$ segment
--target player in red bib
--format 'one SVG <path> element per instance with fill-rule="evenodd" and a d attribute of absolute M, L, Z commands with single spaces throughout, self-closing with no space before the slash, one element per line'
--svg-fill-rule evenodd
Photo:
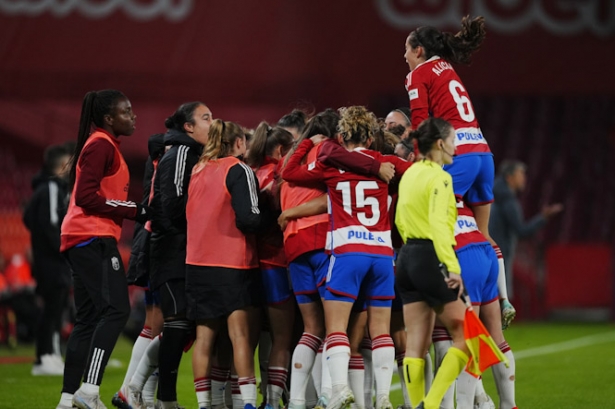
<path fill-rule="evenodd" d="M 255 234 L 259 229 L 263 217 L 259 207 L 257 182 L 254 173 L 241 159 L 246 151 L 246 139 L 242 128 L 235 123 L 215 119 L 209 129 L 209 137 L 199 161 L 193 168 L 186 207 L 187 234 L 186 251 L 186 284 L 187 318 L 196 322 L 197 332 L 193 350 L 192 363 L 195 387 L 199 408 L 211 408 L 211 365 L 217 333 L 224 331 L 225 322 L 232 345 L 239 386 L 245 409 L 255 409 L 257 396 L 252 342 L 255 338 L 262 290 L 259 276 Z"/>
<path fill-rule="evenodd" d="M 489 234 L 488 228 L 491 205 L 493 201 L 494 165 L 493 156 L 477 120 L 474 109 L 466 89 L 451 64 L 470 64 L 472 53 L 479 48 L 486 35 L 483 16 L 475 18 L 463 17 L 461 31 L 456 34 L 440 31 L 434 27 L 427 26 L 421 27 L 411 32 L 405 43 L 405 57 L 410 69 L 405 84 L 410 101 L 412 129 L 416 129 L 421 122 L 430 116 L 446 119 L 455 128 L 455 151 L 448 154 L 456 154 L 455 162 L 443 168 L 452 175 L 454 192 L 458 200 L 465 197 L 474 212 L 478 228 L 499 253 L 499 249 Z M 514 317 L 515 311 L 509 302 L 504 280 L 500 278 L 499 290 L 505 324 L 509 323 Z M 504 276 L 504 269 L 500 268 L 499 275 Z"/>
<path fill-rule="evenodd" d="M 393 253 L 388 214 L 388 185 L 376 177 L 363 176 L 324 165 L 320 162 L 311 163 L 305 168 L 299 164 L 311 146 L 301 144 L 290 159 L 283 173 L 284 180 L 300 184 L 323 180 L 328 187 L 330 228 L 327 245 L 332 255 L 328 274 L 324 305 L 327 337 L 327 359 L 333 387 L 333 397 L 327 408 L 338 409 L 354 402 L 355 397 L 348 386 L 348 372 L 350 353 L 350 346 L 346 330 L 352 306 L 362 286 L 368 307 L 369 329 L 373 342 L 373 358 L 377 388 L 377 408 L 391 408 L 388 397 L 393 367 L 390 363 L 394 358 L 394 348 L 389 333 L 390 309 L 391 301 L 394 297 Z M 341 118 L 338 126 L 340 142 L 349 150 L 356 150 L 375 158 L 381 158 L 380 153 L 366 149 L 378 125 L 375 116 L 363 107 L 351 107 L 341 110 Z M 396 157 L 388 157 L 389 161 L 395 164 L 397 175 L 401 174 L 411 165 Z"/>
<path fill-rule="evenodd" d="M 68 342 L 61 400 L 57 408 L 79 408 L 102 407 L 99 391 L 105 369 L 116 342 L 128 318 L 130 311 L 127 283 L 122 260 L 117 245 L 121 232 L 123 219 L 128 218 L 144 223 L 148 218 L 149 208 L 127 200 L 130 177 L 128 167 L 119 149 L 119 136 L 131 136 L 135 129 L 136 116 L 129 100 L 118 90 L 91 91 L 85 96 L 82 107 L 78 139 L 71 167 L 71 183 L 74 184 L 68 210 L 62 224 L 60 249 L 68 261 L 73 272 L 74 294 L 77 320 Z"/>
<path fill-rule="evenodd" d="M 290 284 L 286 256 L 284 251 L 283 234 L 276 222 L 273 219 L 271 224 L 264 226 L 257 236 L 257 248 L 262 281 L 265 293 L 272 342 L 269 355 L 265 357 L 267 362 L 266 409 L 278 409 L 281 397 L 286 387 L 293 337 L 293 327 L 295 312 L 295 303 Z M 276 170 L 280 160 L 287 154 L 294 142 L 293 135 L 288 131 L 280 127 L 272 127 L 265 122 L 261 122 L 255 131 L 246 161 L 255 172 L 258 179 L 261 196 L 264 202 L 261 206 L 267 206 L 272 213 L 280 214 L 280 203 L 278 191 L 278 177 Z"/>

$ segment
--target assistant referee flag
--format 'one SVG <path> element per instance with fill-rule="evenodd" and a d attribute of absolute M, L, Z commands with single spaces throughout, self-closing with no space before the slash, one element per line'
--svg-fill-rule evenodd
<path fill-rule="evenodd" d="M 500 350 L 491 336 L 472 308 L 468 307 L 465 312 L 464 327 L 464 335 L 465 341 L 472 355 L 467 365 L 467 370 L 476 376 L 480 375 L 491 366 L 504 361 L 506 367 L 510 366 L 508 360 Z"/>

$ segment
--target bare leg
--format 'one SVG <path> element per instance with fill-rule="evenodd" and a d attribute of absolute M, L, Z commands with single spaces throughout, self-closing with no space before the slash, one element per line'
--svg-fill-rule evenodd
<path fill-rule="evenodd" d="M 198 323 L 196 329 L 196 339 L 194 343 L 193 350 L 192 362 L 194 383 L 199 407 L 211 407 L 211 385 L 210 381 L 211 365 L 212 358 L 216 336 L 220 323 L 216 320 L 206 320 Z"/>
<path fill-rule="evenodd" d="M 274 409 L 278 409 L 280 399 L 286 387 L 286 382 L 288 374 L 288 367 L 290 360 L 291 345 L 293 340 L 294 319 L 295 313 L 294 298 L 290 298 L 286 302 L 268 307 L 269 319 L 271 329 L 272 345 L 271 351 L 269 357 L 267 395 L 267 403 L 271 404 Z"/>

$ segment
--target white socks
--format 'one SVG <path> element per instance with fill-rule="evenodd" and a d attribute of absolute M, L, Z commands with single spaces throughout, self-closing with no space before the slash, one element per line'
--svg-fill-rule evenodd
<path fill-rule="evenodd" d="M 333 392 L 336 392 L 348 385 L 348 373 L 350 357 L 350 347 L 348 338 L 345 333 L 330 333 L 326 340 L 326 350 L 325 354 L 327 363 L 331 377 L 331 381 Z"/>
<path fill-rule="evenodd" d="M 256 381 L 255 377 L 243 377 L 238 379 L 239 389 L 240 389 L 242 400 L 243 398 L 243 404 L 246 405 L 250 404 L 256 407 L 257 394 Z"/>
<path fill-rule="evenodd" d="M 390 389 L 393 371 L 395 367 L 395 351 L 393 341 L 389 334 L 384 334 L 377 337 L 372 340 L 372 358 L 373 370 L 376 386 L 376 393 L 377 399 L 384 395 L 389 396 Z"/>
<path fill-rule="evenodd" d="M 364 371 L 364 401 L 366 409 L 373 409 L 373 397 L 374 379 L 374 375 L 372 361 L 372 343 L 370 338 L 364 337 L 361 342 L 360 348 L 365 370 Z"/>
<path fill-rule="evenodd" d="M 508 294 L 506 276 L 505 266 L 504 261 L 501 250 L 500 250 L 499 246 L 493 246 L 494 249 L 498 258 L 498 264 L 499 270 L 497 283 L 499 295 L 499 299 L 507 299 L 509 298 Z"/>
<path fill-rule="evenodd" d="M 508 368 L 501 362 L 491 367 L 499 395 L 500 399 L 500 409 L 511 409 L 516 407 L 515 398 L 515 361 L 514 356 L 509 346 L 505 341 L 499 347 L 509 361 L 509 366 Z"/>
<path fill-rule="evenodd" d="M 286 388 L 286 383 L 288 375 L 288 371 L 286 368 L 278 367 L 274 367 L 270 366 L 268 369 L 267 401 L 267 403 L 271 404 L 274 409 L 279 409 L 279 403 L 283 393 Z"/>
<path fill-rule="evenodd" d="M 194 380 L 195 390 L 199 408 L 211 408 L 211 379 L 207 378 L 199 378 Z"/>
<path fill-rule="evenodd" d="M 135 342 L 133 346 L 130 360 L 125 376 L 121 389 L 125 393 L 133 375 L 136 371 L 140 361 L 146 350 L 148 346 L 152 341 L 152 331 L 150 327 L 144 326 L 139 336 Z"/>
<path fill-rule="evenodd" d="M 457 409 L 474 409 L 474 401 L 476 386 L 478 382 L 478 378 L 464 370 L 460 374 L 457 379 L 457 392 L 456 396 L 457 404 Z"/>
<path fill-rule="evenodd" d="M 317 356 L 317 352 L 322 345 L 322 340 L 314 335 L 304 332 L 293 353 L 291 363 L 290 402 L 297 407 L 306 404 L 306 391 L 309 379 Z M 322 368 L 322 362 L 320 362 L 318 367 Z M 320 387 L 320 379 L 318 381 Z"/>
<path fill-rule="evenodd" d="M 357 355 L 355 356 L 350 356 L 347 375 L 349 385 L 355 397 L 355 404 L 357 409 L 364 409 L 365 405 L 364 400 L 365 369 L 362 355 Z"/>

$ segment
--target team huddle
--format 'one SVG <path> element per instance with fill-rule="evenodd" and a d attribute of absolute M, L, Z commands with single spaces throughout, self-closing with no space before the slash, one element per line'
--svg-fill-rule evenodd
<path fill-rule="evenodd" d="M 57 408 L 104 408 L 99 389 L 107 362 L 130 311 L 127 283 L 146 287 L 146 323 L 133 349 L 125 379 L 112 401 L 117 408 L 177 408 L 177 373 L 184 351 L 191 349 L 195 393 L 199 409 L 255 409 L 258 401 L 254 354 L 258 347 L 264 408 L 393 409 L 389 396 L 394 368 L 403 380 L 404 408 L 495 408 L 471 362 L 475 357 L 464 341 L 464 315 L 470 302 L 507 361 L 492 365 L 501 409 L 516 409 L 514 390 L 515 361 L 502 331 L 516 315 L 507 298 L 503 259 L 487 230 L 494 177 L 493 156 L 479 126 L 469 96 L 451 64 L 467 63 L 486 35 L 482 17 L 462 20 L 462 30 L 454 35 L 429 27 L 418 28 L 407 37 L 405 57 L 411 71 L 405 80 L 411 109 L 395 109 L 384 122 L 362 105 L 323 111 L 309 117 L 296 110 L 273 125 L 263 122 L 250 135 L 237 123 L 214 118 L 209 106 L 201 102 L 184 103 L 165 122 L 166 133 L 150 137 L 142 203 L 127 202 L 129 173 L 119 148 L 118 137 L 133 134 L 136 116 L 128 99 L 119 90 L 90 91 L 84 99 L 78 142 L 71 168 L 73 192 L 62 227 L 61 248 L 73 271 L 77 321 L 68 343 L 61 400 Z M 137 220 L 127 275 L 121 263 L 117 246 L 123 218 Z"/>

